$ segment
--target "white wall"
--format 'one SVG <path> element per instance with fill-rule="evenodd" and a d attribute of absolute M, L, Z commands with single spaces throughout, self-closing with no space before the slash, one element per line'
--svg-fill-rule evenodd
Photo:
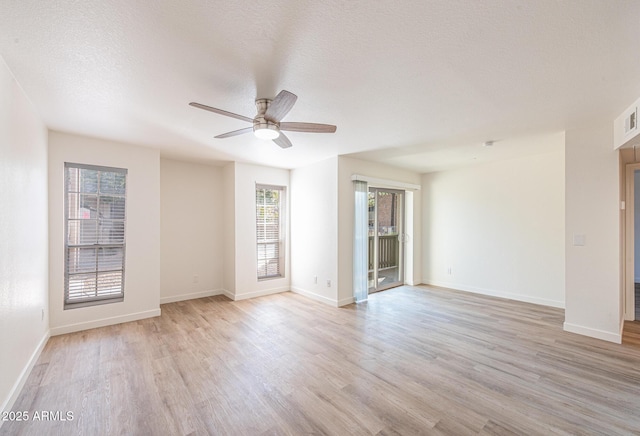
<path fill-rule="evenodd" d="M 560 134 L 553 140 L 558 151 L 474 166 L 461 169 L 423 175 L 423 281 L 429 284 L 564 308 L 564 135 Z"/>
<path fill-rule="evenodd" d="M 223 224 L 223 204 L 224 192 L 221 167 L 217 167 L 166 159 L 160 159 L 161 221 L 160 286 L 161 304 L 169 302 L 220 294 L 223 287 L 224 234 L 226 230 Z"/>
<path fill-rule="evenodd" d="M 235 291 L 232 296 L 237 300 L 290 290 L 290 276 L 291 272 L 290 263 L 290 223 L 285 224 L 287 229 L 284 278 L 257 281 L 256 218 L 255 189 L 256 184 L 268 184 L 286 187 L 286 215 L 289 216 L 290 200 L 290 174 L 289 170 L 239 163 L 235 163 L 235 170 L 235 268 Z"/>
<path fill-rule="evenodd" d="M 236 162 L 231 162 L 223 167 L 222 173 L 223 185 L 223 226 L 224 230 L 223 243 L 224 250 L 223 269 L 223 288 L 226 295 L 230 298 L 234 298 L 236 287 L 236 283 L 235 279 L 236 273 L 236 238 L 235 215 L 235 172 Z"/>
<path fill-rule="evenodd" d="M 354 190 L 351 176 L 357 174 L 374 178 L 390 180 L 416 185 L 420 185 L 421 181 L 420 175 L 408 170 L 368 161 L 341 156 L 338 161 L 338 305 L 350 304 L 353 300 L 353 238 L 354 216 Z M 421 283 L 421 244 L 414 244 L 413 251 L 413 277 L 407 277 L 406 280 L 416 284 Z M 416 192 L 413 197 L 413 223 L 421 223 L 421 196 Z M 409 238 L 415 241 L 421 241 L 421 229 L 418 225 L 411 229 L 406 229 Z"/>
<path fill-rule="evenodd" d="M 566 132 L 565 159 L 566 193 L 566 291 L 565 330 L 615 342 L 621 342 L 622 308 L 620 249 L 620 170 L 618 152 L 613 151 L 613 135 L 611 121 L 601 123 Z M 574 235 L 585 235 L 585 246 L 573 246 Z"/>
<path fill-rule="evenodd" d="M 305 167 L 292 170 L 291 175 L 291 287 L 293 291 L 332 305 L 338 305 L 337 292 L 338 264 L 337 254 L 338 244 L 338 173 L 338 158 L 334 157 Z M 333 287 L 327 287 L 327 280 L 332 281 Z"/>
<path fill-rule="evenodd" d="M 0 56 L 0 320 L 0 411 L 7 410 L 11 407 L 48 337 L 48 289 L 47 164 L 47 129 Z"/>
<path fill-rule="evenodd" d="M 159 315 L 160 287 L 160 160 L 158 151 L 104 140 L 57 132 L 49 132 L 49 282 L 50 324 L 52 334 L 59 334 Z M 127 198 L 125 295 L 124 302 L 64 310 L 64 162 L 88 164 L 128 169 L 127 184 Z"/>

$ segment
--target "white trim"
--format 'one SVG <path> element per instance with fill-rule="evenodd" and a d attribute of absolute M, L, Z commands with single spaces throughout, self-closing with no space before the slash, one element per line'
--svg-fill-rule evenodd
<path fill-rule="evenodd" d="M 565 322 L 564 321 L 563 328 L 565 331 L 599 339 L 619 344 L 623 343 L 622 342 L 622 332 L 617 333 L 600 330 Z"/>
<path fill-rule="evenodd" d="M 263 296 L 290 291 L 290 287 L 278 287 L 280 288 L 275 288 L 258 291 L 246 293 L 241 294 L 235 293 L 233 300 L 236 301 L 253 298 Z"/>
<path fill-rule="evenodd" d="M 235 296 L 234 292 L 228 291 L 230 290 L 222 289 L 222 295 L 224 295 L 231 300 L 235 300 Z"/>
<path fill-rule="evenodd" d="M 303 296 L 323 303 L 329 305 L 333 307 L 338 307 L 338 301 L 315 293 L 314 292 L 297 287 L 291 287 L 291 292 L 302 295 Z"/>
<path fill-rule="evenodd" d="M 635 189 L 635 171 L 640 169 L 640 163 L 630 163 L 625 165 L 625 180 L 626 196 L 625 209 L 623 213 L 624 220 L 623 233 L 621 233 L 621 244 L 623 256 L 622 268 L 623 276 L 623 301 L 624 313 L 623 319 L 630 321 L 635 320 L 635 283 L 639 280 L 635 277 L 635 197 L 634 193 Z"/>
<path fill-rule="evenodd" d="M 638 128 L 638 122 L 637 117 L 638 107 L 640 104 L 640 99 L 638 99 L 615 119 L 613 123 L 613 149 L 616 150 L 622 148 L 628 148 L 638 143 L 637 142 L 636 138 L 640 132 Z M 626 121 L 634 112 L 636 115 L 636 126 L 627 130 Z"/>
<path fill-rule="evenodd" d="M 27 363 L 21 372 L 18 378 L 11 389 L 8 396 L 4 402 L 0 411 L 10 411 L 14 405 L 26 382 L 32 370 L 39 358 L 50 336 L 50 331 L 47 331 L 41 339 L 36 347 Z M 4 421 L 0 420 L 0 429 Z"/>
<path fill-rule="evenodd" d="M 53 336 L 80 331 L 123 323 L 148 318 L 159 316 L 161 315 L 161 308 L 119 316 L 72 324 L 51 328 L 51 336 Z"/>
<path fill-rule="evenodd" d="M 351 296 L 353 297 L 349 297 L 339 300 L 338 301 L 337 307 L 340 307 L 354 303 L 355 303 L 355 297 Z"/>
<path fill-rule="evenodd" d="M 540 305 L 565 309 L 565 301 L 554 300 L 530 296 L 510 293 L 488 289 L 469 286 L 446 282 L 436 281 L 427 281 L 423 284 L 434 286 L 441 287 L 468 292 L 484 295 L 491 296 Z"/>
<path fill-rule="evenodd" d="M 419 185 L 403 182 L 391 180 L 372 177 L 367 176 L 363 175 L 355 174 L 351 176 L 351 181 L 363 181 L 367 182 L 370 186 L 374 187 L 385 188 L 405 189 L 412 190 L 420 190 L 421 186 Z"/>
<path fill-rule="evenodd" d="M 221 289 L 215 289 L 217 290 L 202 291 L 193 293 L 177 295 L 173 296 L 161 297 L 160 304 L 165 304 L 175 302 L 207 297 L 221 295 L 225 294 L 225 290 Z"/>

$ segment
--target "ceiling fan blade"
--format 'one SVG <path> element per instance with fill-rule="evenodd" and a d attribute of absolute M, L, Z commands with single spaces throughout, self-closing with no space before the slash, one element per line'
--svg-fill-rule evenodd
<path fill-rule="evenodd" d="M 253 123 L 253 119 L 251 118 L 240 115 L 219 109 L 194 102 L 188 104 L 193 107 L 199 108 L 205 110 L 216 113 L 248 122 Z"/>
<path fill-rule="evenodd" d="M 215 136 L 214 138 L 221 139 L 235 136 L 243 134 L 252 132 L 253 131 L 253 127 L 248 127 L 246 128 L 245 128 L 229 132 Z"/>
<path fill-rule="evenodd" d="M 333 125 L 312 123 L 300 122 L 283 122 L 279 124 L 281 130 L 298 132 L 321 133 L 334 133 L 337 128 Z"/>
<path fill-rule="evenodd" d="M 284 149 L 292 147 L 292 143 L 290 142 L 289 138 L 284 135 L 284 133 L 280 132 L 279 138 L 273 139 L 273 142 L 277 144 L 279 146 Z"/>
<path fill-rule="evenodd" d="M 297 99 L 296 95 L 286 90 L 282 90 L 274 99 L 271 103 L 264 116 L 266 120 L 274 122 L 280 122 L 286 115 L 291 109 L 295 103 Z"/>

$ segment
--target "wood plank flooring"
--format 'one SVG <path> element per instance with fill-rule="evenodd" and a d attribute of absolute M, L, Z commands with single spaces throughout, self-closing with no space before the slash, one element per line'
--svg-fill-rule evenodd
<path fill-rule="evenodd" d="M 47 344 L 13 410 L 73 412 L 73 421 L 5 422 L 0 431 L 4 435 L 121 435 L 275 435 L 328 434 L 332 435 L 499 434 L 545 435 L 554 434 L 640 434 L 640 330 L 632 324 L 622 346 L 562 331 L 563 310 L 442 289 L 405 286 L 371 295 L 369 302 L 337 309 L 291 293 L 233 302 L 221 296 L 163 305 L 161 317 L 54 337 Z"/>

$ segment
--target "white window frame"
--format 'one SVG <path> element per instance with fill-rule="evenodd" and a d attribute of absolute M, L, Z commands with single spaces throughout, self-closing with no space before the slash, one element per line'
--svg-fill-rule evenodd
<path fill-rule="evenodd" d="M 255 199 L 256 211 L 256 237 L 257 277 L 258 281 L 276 279 L 285 277 L 286 224 L 286 186 L 281 186 L 256 183 Z M 267 225 L 260 211 L 260 207 L 266 207 L 265 203 L 259 203 L 258 195 L 260 191 L 276 191 L 279 193 L 278 198 L 278 203 L 277 234 L 275 238 L 260 238 L 261 233 L 266 236 L 266 231 L 264 228 Z M 273 256 L 265 255 L 268 251 L 266 247 L 277 243 L 277 255 Z M 272 270 L 275 264 L 276 273 L 270 273 L 270 266 Z M 263 232 L 259 230 L 263 226 Z"/>
<path fill-rule="evenodd" d="M 64 300 L 64 309 L 70 309 L 124 301 L 125 273 L 126 246 L 127 174 L 127 169 L 65 162 L 64 177 L 64 190 L 65 230 L 64 235 L 65 239 Z M 123 222 L 122 242 L 100 243 L 98 232 L 96 238 L 95 243 L 70 243 L 70 222 L 82 220 L 78 218 L 69 218 L 69 212 L 73 206 L 70 199 L 72 195 L 80 195 L 81 189 L 78 185 L 75 190 L 70 189 L 70 169 L 98 171 L 96 192 L 87 195 L 96 195 L 96 217 L 89 220 L 96 220 L 96 231 L 109 222 Z M 124 194 L 108 193 L 101 193 L 100 188 L 100 179 L 103 173 L 114 173 L 124 175 Z M 100 202 L 107 197 L 123 199 L 123 218 L 112 219 L 100 218 Z M 80 272 L 72 272 L 71 251 L 76 250 L 76 256 L 80 256 L 80 249 L 95 248 L 95 268 L 88 269 L 86 262 Z M 101 254 L 111 248 L 122 249 L 122 265 L 118 262 L 105 269 L 104 264 L 100 265 Z M 110 275 L 119 280 L 119 285 L 115 286 L 116 292 L 112 288 L 100 296 L 100 279 Z M 74 276 L 85 276 L 85 282 L 89 282 L 87 291 L 80 290 L 76 287 L 71 289 L 71 281 Z M 96 280 L 93 289 L 92 289 L 91 280 Z M 95 279 L 88 279 L 91 274 L 95 275 Z M 76 269 L 78 264 L 81 260 L 76 262 Z"/>

